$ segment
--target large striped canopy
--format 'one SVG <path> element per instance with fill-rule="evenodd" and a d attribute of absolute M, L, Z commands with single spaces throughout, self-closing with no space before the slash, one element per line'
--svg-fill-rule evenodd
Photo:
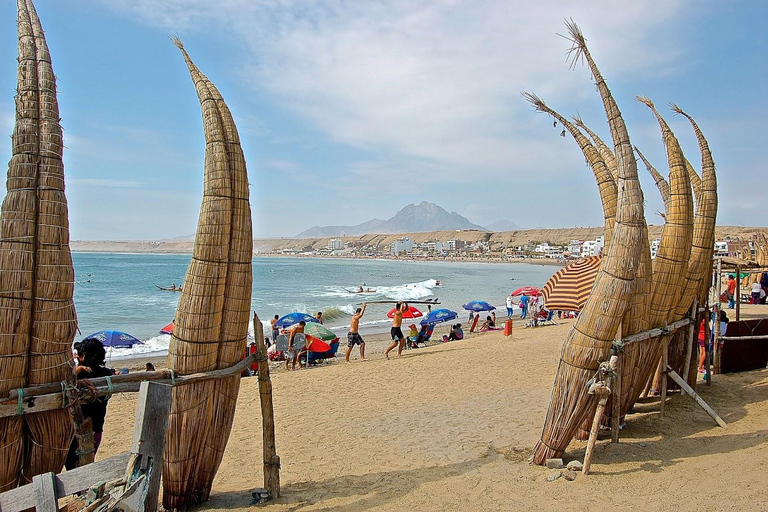
<path fill-rule="evenodd" d="M 601 256 L 590 256 L 576 261 L 567 265 L 554 274 L 541 290 L 544 301 L 545 307 L 550 310 L 580 311 L 584 306 L 591 292 L 600 264 Z"/>

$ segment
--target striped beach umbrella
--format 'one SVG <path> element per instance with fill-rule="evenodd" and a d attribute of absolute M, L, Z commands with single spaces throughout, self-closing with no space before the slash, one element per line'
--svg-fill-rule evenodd
<path fill-rule="evenodd" d="M 549 310 L 581 311 L 590 295 L 600 264 L 601 256 L 590 256 L 576 261 L 567 265 L 554 274 L 548 281 L 541 290 L 545 306 Z"/>

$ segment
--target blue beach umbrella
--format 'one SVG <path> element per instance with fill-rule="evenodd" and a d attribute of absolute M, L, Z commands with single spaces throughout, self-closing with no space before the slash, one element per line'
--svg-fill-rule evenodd
<path fill-rule="evenodd" d="M 480 301 L 474 300 L 462 305 L 463 309 L 472 311 L 476 312 L 489 311 L 495 310 L 496 308 L 485 301 Z"/>
<path fill-rule="evenodd" d="M 421 320 L 421 325 L 433 325 L 447 321 L 452 320 L 457 318 L 457 313 L 453 311 L 446 309 L 437 309 L 432 311 Z"/>
<path fill-rule="evenodd" d="M 284 328 L 299 323 L 300 321 L 311 322 L 319 322 L 316 318 L 308 314 L 304 313 L 297 312 L 293 312 L 286 315 L 279 319 L 274 325 L 279 328 Z"/>
<path fill-rule="evenodd" d="M 134 345 L 143 343 L 142 341 L 129 334 L 121 331 L 111 330 L 107 330 L 94 333 L 83 339 L 96 339 L 102 342 L 105 347 L 122 348 L 130 348 Z"/>

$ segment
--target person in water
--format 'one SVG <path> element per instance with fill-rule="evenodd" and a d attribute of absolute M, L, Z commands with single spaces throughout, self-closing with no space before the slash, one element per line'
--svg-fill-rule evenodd
<path fill-rule="evenodd" d="M 113 371 L 105 366 L 105 358 L 106 354 L 103 344 L 95 338 L 89 338 L 82 341 L 78 349 L 78 362 L 74 369 L 76 377 L 79 380 L 113 375 Z M 103 430 L 109 397 L 98 397 L 93 402 L 81 403 L 81 409 L 84 419 L 91 419 L 92 425 L 94 448 L 94 453 L 97 452 L 103 437 Z M 73 469 L 78 466 L 79 459 L 77 438 L 73 438 L 65 463 L 67 470 Z"/>
<path fill-rule="evenodd" d="M 403 313 L 408 310 L 408 302 L 400 301 L 396 304 L 391 331 L 392 342 L 385 351 L 384 355 L 389 360 L 389 352 L 398 346 L 398 357 L 400 357 L 405 344 L 405 338 L 401 328 L 403 317 Z"/>
<path fill-rule="evenodd" d="M 323 315 L 322 311 L 318 311 L 315 317 L 320 324 L 323 324 Z"/>
<path fill-rule="evenodd" d="M 357 308 L 355 313 L 351 319 L 349 331 L 347 335 L 348 341 L 348 346 L 345 355 L 345 362 L 350 363 L 350 357 L 352 349 L 356 344 L 359 345 L 360 355 L 360 361 L 366 361 L 365 355 L 365 342 L 359 333 L 359 324 L 360 320 L 364 314 L 366 307 L 366 303 L 362 302 L 362 308 Z"/>

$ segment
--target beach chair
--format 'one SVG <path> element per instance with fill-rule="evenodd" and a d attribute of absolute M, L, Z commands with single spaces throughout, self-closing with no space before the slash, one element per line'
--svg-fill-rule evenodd
<path fill-rule="evenodd" d="M 280 352 L 284 352 L 288 351 L 289 339 L 288 335 L 281 334 L 277 336 L 274 342 L 276 347 L 276 350 Z"/>
<path fill-rule="evenodd" d="M 419 334 L 417 338 L 414 342 L 416 346 L 411 348 L 418 348 L 419 343 L 425 345 L 429 342 L 434 331 L 434 325 L 430 325 L 425 329 L 420 330 Z"/>

